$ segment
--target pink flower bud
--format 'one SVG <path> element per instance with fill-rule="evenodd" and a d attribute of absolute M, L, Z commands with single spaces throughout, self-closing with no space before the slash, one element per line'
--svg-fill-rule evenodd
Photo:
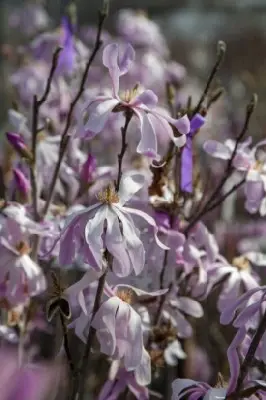
<path fill-rule="evenodd" d="M 85 183 L 90 183 L 93 181 L 93 177 L 96 169 L 96 163 L 97 165 L 96 159 L 93 155 L 89 154 L 87 159 L 83 165 L 82 167 L 81 174 L 81 180 Z"/>
<path fill-rule="evenodd" d="M 20 156 L 28 160 L 28 161 L 32 161 L 33 158 L 31 153 L 29 149 L 27 147 L 23 138 L 20 134 L 13 132 L 7 132 L 6 135 L 8 141 L 13 148 L 17 151 Z"/>
<path fill-rule="evenodd" d="M 20 193 L 21 195 L 25 196 L 26 199 L 29 194 L 31 189 L 29 180 L 26 178 L 22 171 L 17 168 L 14 168 L 13 171 L 15 184 L 16 188 Z"/>

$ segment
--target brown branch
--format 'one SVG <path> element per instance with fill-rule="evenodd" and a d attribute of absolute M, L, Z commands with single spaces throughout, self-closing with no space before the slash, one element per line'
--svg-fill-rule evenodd
<path fill-rule="evenodd" d="M 53 198 L 55 188 L 64 156 L 70 140 L 70 136 L 68 134 L 72 119 L 72 116 L 76 105 L 83 93 L 85 89 L 85 85 L 87 78 L 89 70 L 102 44 L 101 36 L 104 22 L 107 16 L 107 10 L 105 6 L 102 11 L 99 11 L 98 26 L 97 34 L 95 44 L 92 52 L 87 63 L 83 74 L 81 80 L 79 89 L 76 95 L 72 101 L 68 112 L 65 127 L 63 131 L 60 146 L 59 158 L 58 159 L 50 186 L 47 199 L 43 211 L 43 218 L 45 217 L 48 211 Z M 108 2 L 103 2 L 105 4 Z"/>

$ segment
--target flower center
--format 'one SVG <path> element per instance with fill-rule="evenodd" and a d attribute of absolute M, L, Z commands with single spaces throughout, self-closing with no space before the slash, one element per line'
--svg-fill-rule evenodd
<path fill-rule="evenodd" d="M 20 241 L 15 247 L 17 251 L 18 251 L 21 256 L 24 255 L 29 254 L 31 250 L 31 249 L 27 243 L 22 241 Z"/>
<path fill-rule="evenodd" d="M 124 289 L 126 290 L 118 290 L 117 295 L 116 293 L 117 297 L 118 297 L 123 301 L 129 304 L 133 303 L 132 302 L 133 294 L 132 290 L 128 289 Z"/>
<path fill-rule="evenodd" d="M 263 167 L 264 163 L 261 161 L 257 160 L 253 165 L 252 168 L 257 171 L 260 172 L 262 172 Z"/>
<path fill-rule="evenodd" d="M 121 100 L 127 103 L 128 103 L 138 94 L 139 90 L 139 84 L 136 84 L 133 89 L 124 91 L 120 95 Z"/>
<path fill-rule="evenodd" d="M 250 268 L 250 264 L 249 260 L 246 257 L 242 256 L 238 256 L 240 257 L 235 257 L 232 262 L 232 265 L 236 267 L 239 271 L 244 270 L 249 270 Z"/>
<path fill-rule="evenodd" d="M 119 198 L 118 194 L 115 190 L 114 186 L 112 185 L 108 185 L 108 187 L 100 192 L 98 193 L 97 198 L 99 201 L 105 204 L 109 204 L 110 205 L 114 203 L 118 203 L 119 202 Z"/>

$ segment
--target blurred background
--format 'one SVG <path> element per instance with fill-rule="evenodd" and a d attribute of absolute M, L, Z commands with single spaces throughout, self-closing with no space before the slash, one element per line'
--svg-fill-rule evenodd
<path fill-rule="evenodd" d="M 186 66 L 189 76 L 194 77 L 199 82 L 205 81 L 216 55 L 216 42 L 221 39 L 227 43 L 228 49 L 225 61 L 221 72 L 220 77 L 230 99 L 239 108 L 243 102 L 250 98 L 250 93 L 256 91 L 259 95 L 260 102 L 253 124 L 254 130 L 263 130 L 266 122 L 265 108 L 266 96 L 266 57 L 265 53 L 266 35 L 265 19 L 266 13 L 266 0 L 127 0 L 111 0 L 111 16 L 107 24 L 107 29 L 112 31 L 112 26 L 115 20 L 116 12 L 122 8 L 145 9 L 149 16 L 159 24 L 170 45 L 173 58 Z M 80 24 L 95 23 L 97 18 L 97 11 L 101 4 L 101 0 L 76 0 Z M 22 4 L 22 0 L 0 0 L 0 40 L 2 45 L 9 42 L 8 15 L 11 9 Z M 39 0 L 47 9 L 54 20 L 58 22 L 66 0 Z M 1 56 L 1 100 L 0 119 L 3 120 L 7 108 L 4 100 L 5 84 L 5 63 Z M 263 136 L 265 132 L 260 132 L 259 136 Z"/>

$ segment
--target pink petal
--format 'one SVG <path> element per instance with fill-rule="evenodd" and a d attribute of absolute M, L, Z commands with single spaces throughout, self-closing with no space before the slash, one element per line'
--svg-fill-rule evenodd
<path fill-rule="evenodd" d="M 139 315 L 134 309 L 130 307 L 130 318 L 128 322 L 128 332 L 127 339 L 129 343 L 127 347 L 124 359 L 125 370 L 130 370 L 134 369 L 141 363 L 143 347 L 143 335 L 142 330 L 141 319 Z"/>
<path fill-rule="evenodd" d="M 147 107 L 148 109 L 153 108 L 157 105 L 158 101 L 158 98 L 155 93 L 151 90 L 144 90 L 144 91 L 130 101 L 129 105 L 132 107 L 137 107 L 141 105 L 143 105 Z"/>
<path fill-rule="evenodd" d="M 139 142 L 136 150 L 137 152 L 146 156 L 153 159 L 158 159 L 159 157 L 157 151 L 157 139 L 154 127 L 152 120 L 153 116 L 144 112 L 141 116 L 140 112 L 138 115 L 141 122 L 140 124 L 141 138 L 140 142 Z"/>
<path fill-rule="evenodd" d="M 158 228 L 154 219 L 146 213 L 140 210 L 135 209 L 126 207 L 123 207 L 123 211 L 139 216 L 145 220 L 148 224 L 154 228 L 155 240 L 158 246 L 163 249 L 165 250 L 169 250 L 169 247 L 165 245 L 161 242 L 157 236 Z"/>
<path fill-rule="evenodd" d="M 119 102 L 119 100 L 110 97 L 106 97 L 101 99 L 97 99 L 86 104 L 83 109 L 81 118 L 84 119 L 85 112 L 89 116 L 83 127 L 84 130 L 92 132 L 96 134 L 102 131 L 104 128 L 112 111 Z"/>
<path fill-rule="evenodd" d="M 103 63 L 109 70 L 110 75 L 113 83 L 113 94 L 116 98 L 118 96 L 119 88 L 119 77 L 127 73 L 131 65 L 135 58 L 135 52 L 133 48 L 130 44 L 119 44 L 113 43 L 108 45 L 104 48 L 103 55 Z"/>
<path fill-rule="evenodd" d="M 118 192 L 119 198 L 119 205 L 123 205 L 132 198 L 134 194 L 135 194 L 144 186 L 145 180 L 145 175 L 130 171 L 123 174 L 122 177 L 120 184 L 119 193 Z"/>
<path fill-rule="evenodd" d="M 183 312 L 196 318 L 198 318 L 202 317 L 204 313 L 201 305 L 198 301 L 185 297 L 180 296 L 177 300 L 178 306 L 179 309 L 183 311 Z"/>
<path fill-rule="evenodd" d="M 190 121 L 187 115 L 185 115 L 175 121 L 173 124 L 178 130 L 182 135 L 187 135 L 190 131 Z"/>
<path fill-rule="evenodd" d="M 230 159 L 232 152 L 228 147 L 221 143 L 215 140 L 207 140 L 203 145 L 203 147 L 206 152 L 214 157 L 226 160 Z"/>

